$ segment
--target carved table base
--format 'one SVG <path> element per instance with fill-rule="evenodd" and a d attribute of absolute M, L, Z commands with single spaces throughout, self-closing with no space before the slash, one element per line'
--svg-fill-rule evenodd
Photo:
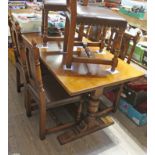
<path fill-rule="evenodd" d="M 102 117 L 98 119 L 91 121 L 94 123 L 90 123 L 90 120 L 87 119 L 90 117 L 88 117 L 84 120 L 79 123 L 79 124 L 75 126 L 71 129 L 70 130 L 65 132 L 57 137 L 59 141 L 62 145 L 77 139 L 84 136 L 92 133 L 98 130 L 102 129 L 111 125 L 114 123 L 112 119 L 110 119 L 112 118 L 108 116 L 106 117 Z"/>
<path fill-rule="evenodd" d="M 103 93 L 103 88 L 98 88 L 97 90 L 93 91 L 90 95 L 87 114 L 86 118 L 85 118 L 78 123 L 80 124 L 75 125 L 73 128 L 58 136 L 58 139 L 61 144 L 64 144 L 79 138 L 83 136 L 87 135 L 103 128 L 110 126 L 113 122 L 111 118 L 107 116 L 108 117 L 97 117 L 96 114 L 98 113 L 99 109 L 99 98 Z"/>

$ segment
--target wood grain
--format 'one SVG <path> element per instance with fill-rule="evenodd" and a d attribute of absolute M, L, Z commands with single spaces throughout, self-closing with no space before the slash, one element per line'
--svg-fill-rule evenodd
<path fill-rule="evenodd" d="M 75 95 L 80 94 L 86 92 L 92 91 L 99 87 L 106 87 L 119 84 L 133 80 L 140 77 L 144 75 L 144 72 L 141 71 L 119 59 L 117 68 L 115 69 L 119 72 L 115 74 L 109 74 L 105 76 L 101 76 L 95 75 L 94 76 L 90 75 L 79 75 L 77 71 L 79 66 L 81 65 L 73 64 L 74 71 L 66 70 L 64 70 L 65 62 L 65 55 L 61 54 L 52 54 L 52 51 L 49 55 L 48 52 L 50 52 L 50 48 L 57 48 L 57 50 L 61 50 L 58 47 L 56 42 L 50 42 L 50 44 L 49 48 L 41 48 L 40 51 L 40 57 L 43 62 L 60 83 L 70 95 Z M 30 33 L 32 34 L 23 34 L 24 39 L 31 40 L 34 38 L 38 44 L 42 43 L 42 40 L 39 34 L 35 33 Z M 98 55 L 98 57 L 104 59 L 104 58 L 109 59 L 113 58 L 112 57 L 112 53 L 111 55 L 108 51 L 106 54 L 102 54 Z M 105 67 L 105 65 L 101 66 L 101 71 L 104 71 Z M 97 50 L 95 47 L 91 48 L 95 51 Z"/>

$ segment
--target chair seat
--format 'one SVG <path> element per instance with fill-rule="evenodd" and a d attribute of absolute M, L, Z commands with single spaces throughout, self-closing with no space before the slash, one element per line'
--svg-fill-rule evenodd
<path fill-rule="evenodd" d="M 127 21 L 123 18 L 112 11 L 110 9 L 102 7 L 92 6 L 85 6 L 77 5 L 77 22 L 80 23 L 96 25 L 96 24 L 98 25 L 113 26 L 126 27 Z"/>
<path fill-rule="evenodd" d="M 67 5 L 66 0 L 45 0 L 44 5 L 45 8 L 49 10 L 52 9 L 52 11 L 66 11 L 67 9 Z"/>
<path fill-rule="evenodd" d="M 60 106 L 60 104 L 64 105 L 67 104 L 80 101 L 81 97 L 80 96 L 76 96 L 72 97 L 67 94 L 67 93 L 54 78 L 50 75 L 45 74 L 47 75 L 43 76 L 43 83 L 45 91 L 46 97 L 47 106 L 49 104 L 51 104 L 50 107 L 55 107 Z"/>

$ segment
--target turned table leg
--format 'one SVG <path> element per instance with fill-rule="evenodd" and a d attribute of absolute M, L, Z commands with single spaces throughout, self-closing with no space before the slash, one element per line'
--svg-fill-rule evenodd
<path fill-rule="evenodd" d="M 88 107 L 88 115 L 85 120 L 84 120 L 87 126 L 87 128 L 90 128 L 95 126 L 98 125 L 98 121 L 97 123 L 95 115 L 98 111 L 99 107 L 99 98 L 103 93 L 103 88 L 101 89 L 99 89 L 91 93 L 89 102 Z"/>
<path fill-rule="evenodd" d="M 100 89 L 99 89 L 91 93 L 89 102 L 88 107 L 88 112 L 87 116 L 72 128 L 62 134 L 57 137 L 60 143 L 61 144 L 65 144 L 69 142 L 84 136 L 92 133 L 96 131 L 104 128 L 109 126 L 113 124 L 113 121 L 111 120 L 105 121 L 103 120 L 105 119 L 96 117 L 96 113 L 98 112 L 99 106 L 99 98 L 101 94 L 102 96 L 103 89 L 104 88 Z"/>

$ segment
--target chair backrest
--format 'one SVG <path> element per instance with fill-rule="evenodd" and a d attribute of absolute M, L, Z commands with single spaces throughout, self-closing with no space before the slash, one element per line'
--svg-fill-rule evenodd
<path fill-rule="evenodd" d="M 125 33 L 123 38 L 122 43 L 121 49 L 120 58 L 124 60 L 126 57 L 127 59 L 127 63 L 131 63 L 130 62 L 132 58 L 132 56 L 135 50 L 136 45 L 138 42 L 140 38 L 140 32 L 136 32 L 138 33 L 134 36 L 127 33 Z"/>
<path fill-rule="evenodd" d="M 13 27 L 11 16 L 8 16 L 8 23 L 10 31 L 11 38 L 13 46 L 14 49 L 15 47 L 15 37 L 13 32 L 13 28 L 12 25 Z"/>
<path fill-rule="evenodd" d="M 39 48 L 36 47 L 36 43 L 33 39 L 31 43 L 30 43 L 25 39 L 23 39 L 24 45 L 25 45 L 26 61 L 27 76 L 29 77 L 27 77 L 28 85 L 34 90 L 38 93 L 39 92 L 44 90 L 43 87 L 42 77 L 40 65 L 39 56 Z M 38 95 L 37 93 L 36 95 Z"/>
<path fill-rule="evenodd" d="M 131 59 L 135 49 L 136 45 L 139 40 L 140 36 L 140 32 L 136 32 L 138 33 L 134 36 L 130 34 L 126 33 L 124 33 L 121 46 L 121 50 L 119 56 L 123 61 L 126 57 L 127 59 L 127 63 L 130 63 Z M 113 29 L 111 29 L 111 34 L 109 39 L 108 44 L 106 48 L 107 48 L 108 51 L 109 49 L 112 54 L 114 51 L 114 42 L 117 37 L 117 32 L 119 31 L 115 28 Z"/>
<path fill-rule="evenodd" d="M 19 51 L 16 50 L 20 49 L 18 47 L 17 39 L 18 41 L 17 34 L 16 27 L 14 22 L 13 21 L 11 16 L 8 17 L 8 22 L 10 30 L 11 37 L 14 50 L 16 51 L 16 55 L 14 56 L 18 56 L 19 55 Z"/>
<path fill-rule="evenodd" d="M 20 63 L 24 64 L 25 58 L 24 53 L 22 51 L 22 43 L 21 30 L 20 26 L 18 22 L 14 22 L 13 19 L 13 17 L 9 16 L 8 21 L 9 26 L 10 30 L 11 37 L 13 45 L 15 56 L 16 62 L 19 62 L 20 60 Z"/>

